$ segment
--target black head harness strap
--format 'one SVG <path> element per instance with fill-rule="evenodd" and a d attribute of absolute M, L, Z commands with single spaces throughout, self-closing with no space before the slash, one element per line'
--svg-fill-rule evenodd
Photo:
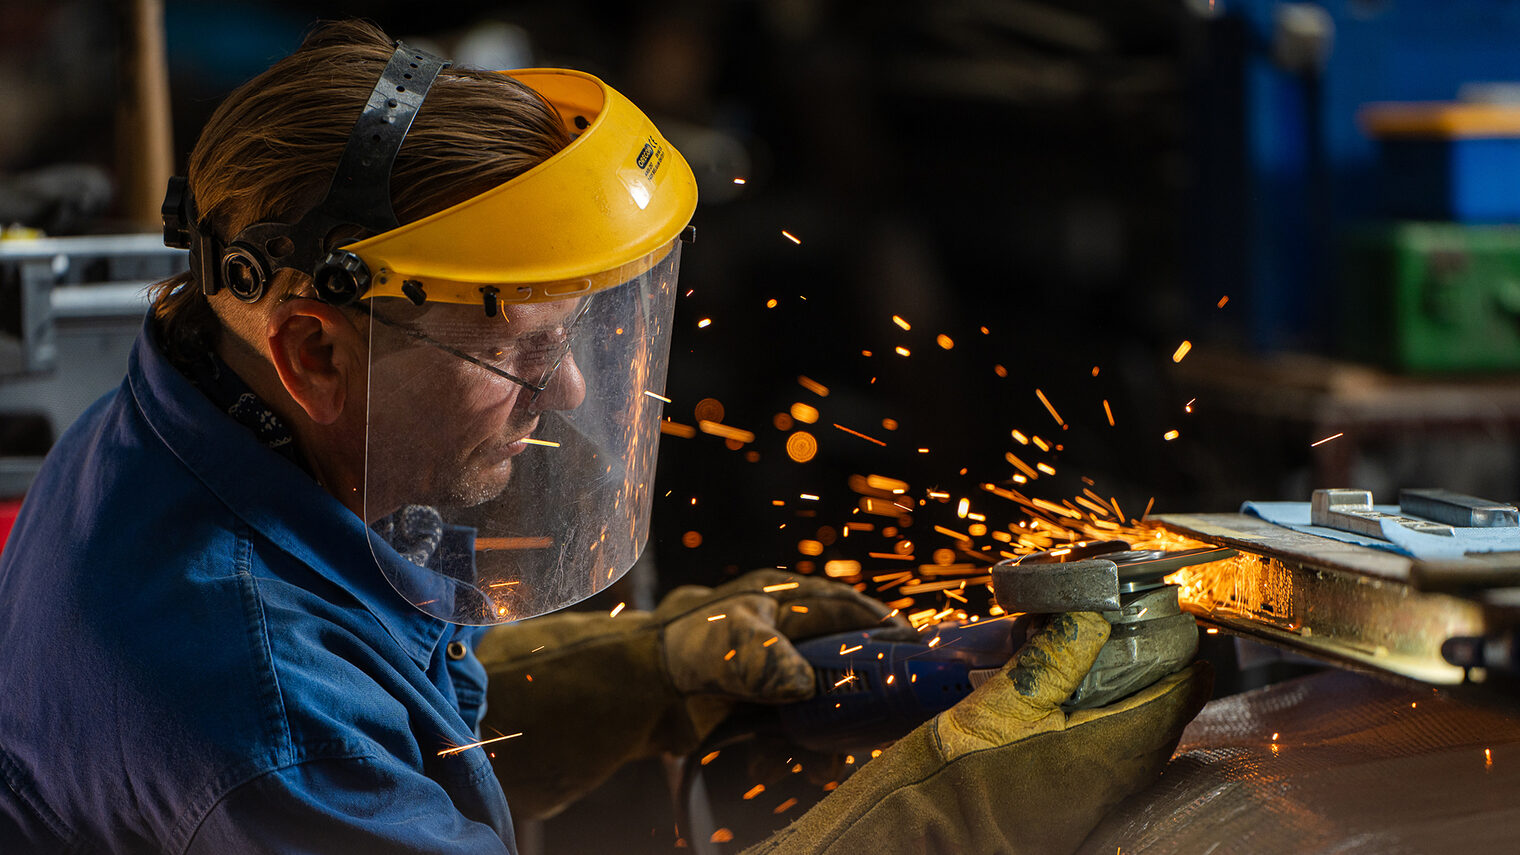
<path fill-rule="evenodd" d="M 191 264 L 208 296 L 225 286 L 242 301 L 253 303 L 263 295 L 276 269 L 291 268 L 311 274 L 319 298 L 339 306 L 355 300 L 368 286 L 371 272 L 358 256 L 337 247 L 341 244 L 398 227 L 390 196 L 390 176 L 398 151 L 435 77 L 451 62 L 399 42 L 353 129 L 324 198 L 295 223 L 261 222 L 246 227 L 224 246 L 201 220 L 185 177 L 171 178 L 162 210 L 166 245 L 191 249 Z"/>

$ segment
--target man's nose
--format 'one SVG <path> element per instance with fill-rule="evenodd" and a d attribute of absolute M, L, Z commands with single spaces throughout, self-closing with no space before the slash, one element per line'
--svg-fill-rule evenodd
<path fill-rule="evenodd" d="M 583 403 L 586 393 L 585 379 L 576 362 L 572 352 L 567 351 L 562 361 L 553 374 L 547 386 L 529 403 L 529 409 L 535 412 L 541 412 L 553 410 L 573 410 Z"/>

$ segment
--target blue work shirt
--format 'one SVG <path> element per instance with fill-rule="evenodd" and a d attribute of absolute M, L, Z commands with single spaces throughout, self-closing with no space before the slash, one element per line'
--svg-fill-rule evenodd
<path fill-rule="evenodd" d="M 161 353 L 149 322 L 137 340 L 122 387 L 90 408 L 60 439 L 34 481 L 0 564 L 0 852 L 181 853 L 301 852 L 392 853 L 513 851 L 511 819 L 485 747 L 448 752 L 477 740 L 486 674 L 472 652 L 476 629 L 456 627 L 415 611 L 383 579 L 375 562 L 404 560 L 381 542 L 373 555 L 363 522 L 316 484 L 299 466 L 264 445 L 199 392 Z"/>

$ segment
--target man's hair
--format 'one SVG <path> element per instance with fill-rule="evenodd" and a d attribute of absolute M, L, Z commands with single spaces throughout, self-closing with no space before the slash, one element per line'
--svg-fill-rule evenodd
<path fill-rule="evenodd" d="M 294 222 L 322 199 L 356 121 L 393 52 L 395 43 L 377 27 L 361 20 L 319 25 L 295 52 L 230 94 L 207 122 L 189 158 L 188 180 L 203 223 L 226 243 L 246 226 L 263 221 Z M 570 138 L 555 110 L 536 93 L 511 78 L 494 72 L 448 67 L 437 76 L 396 157 L 389 185 L 394 213 L 401 223 L 411 222 L 493 188 L 530 169 L 567 145 Z M 214 347 L 221 325 L 191 271 L 153 286 L 152 309 L 164 346 L 177 356 Z M 281 271 L 263 299 L 277 301 L 309 281 L 309 275 Z"/>

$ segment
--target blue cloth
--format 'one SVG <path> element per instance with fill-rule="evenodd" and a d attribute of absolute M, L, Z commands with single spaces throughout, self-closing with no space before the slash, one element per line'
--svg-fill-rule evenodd
<path fill-rule="evenodd" d="M 137 340 L 122 387 L 90 408 L 61 438 L 34 482 L 0 564 L 0 852 L 181 853 L 308 852 L 396 853 L 513 851 L 511 819 L 485 747 L 441 756 L 439 752 L 474 741 L 484 705 L 485 672 L 471 651 L 480 630 L 449 625 L 414 610 L 384 581 L 375 561 L 404 561 L 381 542 L 372 557 L 367 528 L 295 464 L 266 447 L 198 392 L 160 353 L 149 326 Z"/>
<path fill-rule="evenodd" d="M 1248 501 L 1241 507 L 1241 513 L 1255 515 L 1269 522 L 1305 533 L 1392 552 L 1414 558 L 1427 560 L 1454 559 L 1473 553 L 1520 551 L 1520 527 L 1455 527 L 1453 536 L 1429 534 L 1414 531 L 1390 520 L 1381 520 L 1382 539 L 1315 525 L 1311 521 L 1311 504 L 1303 502 L 1280 502 Z M 1401 514 L 1397 505 L 1374 505 L 1373 510 L 1388 514 Z"/>

